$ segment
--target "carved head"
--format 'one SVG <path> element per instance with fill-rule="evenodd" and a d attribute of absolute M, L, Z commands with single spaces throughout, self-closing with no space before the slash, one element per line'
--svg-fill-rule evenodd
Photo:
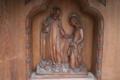
<path fill-rule="evenodd" d="M 79 15 L 75 14 L 71 14 L 73 15 L 70 15 L 69 19 L 69 23 L 75 28 L 81 28 L 82 25 L 80 20 Z"/>
<path fill-rule="evenodd" d="M 51 14 L 51 15 L 54 19 L 58 19 L 60 16 L 61 12 L 60 8 L 56 7 L 53 7 Z"/>

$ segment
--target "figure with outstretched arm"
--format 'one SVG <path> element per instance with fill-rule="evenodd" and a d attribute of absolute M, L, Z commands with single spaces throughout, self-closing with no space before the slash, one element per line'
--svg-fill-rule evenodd
<path fill-rule="evenodd" d="M 79 15 L 73 14 L 69 17 L 69 22 L 72 27 L 73 27 L 73 31 L 72 36 L 74 37 L 71 37 L 70 44 L 68 51 L 69 56 L 70 60 L 70 64 L 71 68 L 73 68 L 80 67 L 80 66 L 83 62 L 82 63 L 83 59 L 81 58 L 83 58 L 82 54 L 83 42 L 84 37 L 83 30 L 81 23 L 78 16 Z"/>

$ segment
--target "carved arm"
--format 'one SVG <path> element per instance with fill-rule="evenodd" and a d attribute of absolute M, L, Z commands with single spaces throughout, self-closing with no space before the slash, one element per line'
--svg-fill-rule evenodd
<path fill-rule="evenodd" d="M 51 17 L 46 17 L 48 18 L 44 20 L 46 21 L 43 22 L 42 32 L 47 33 L 49 32 L 49 28 L 51 25 L 52 21 Z"/>
<path fill-rule="evenodd" d="M 77 42 L 77 44 L 79 44 L 83 41 L 84 37 L 83 30 L 81 27 L 80 31 L 80 35 L 81 37 Z"/>
<path fill-rule="evenodd" d="M 58 25 L 60 32 L 61 36 L 67 39 L 71 37 L 65 32 L 65 31 L 62 26 L 62 22 L 61 24 L 60 20 Z"/>

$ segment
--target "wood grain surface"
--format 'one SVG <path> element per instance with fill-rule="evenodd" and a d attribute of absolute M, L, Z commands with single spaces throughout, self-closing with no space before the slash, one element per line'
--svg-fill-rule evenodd
<path fill-rule="evenodd" d="M 27 78 L 26 64 L 27 64 L 26 60 L 25 41 L 25 33 L 26 35 L 25 28 L 26 18 L 29 12 L 32 8 L 41 4 L 42 4 L 42 0 L 31 0 L 28 5 L 25 5 L 24 2 L 26 1 L 22 0 L 0 0 L 0 80 L 26 80 Z M 88 0 L 90 4 L 91 5 L 96 8 L 102 13 L 104 20 L 104 46 L 103 51 L 102 70 L 102 80 L 119 80 L 120 78 L 119 73 L 120 75 L 120 67 L 119 69 L 120 63 L 120 57 L 119 59 L 120 53 L 120 30 L 120 9 L 119 11 L 120 5 L 120 0 L 107 0 L 106 4 L 106 8 L 95 0 Z M 89 64 L 89 61 L 88 62 Z M 36 62 L 35 63 L 36 65 Z"/>

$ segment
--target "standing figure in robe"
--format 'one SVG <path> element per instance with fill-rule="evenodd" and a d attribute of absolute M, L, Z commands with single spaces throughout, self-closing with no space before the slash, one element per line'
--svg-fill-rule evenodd
<path fill-rule="evenodd" d="M 69 22 L 70 24 L 73 28 L 73 30 L 70 41 L 70 45 L 68 51 L 69 58 L 70 62 L 69 63 L 71 68 L 76 68 L 80 67 L 81 64 L 82 66 L 83 62 L 83 58 L 82 60 L 83 56 L 82 55 L 83 41 L 84 36 L 83 35 L 83 29 L 78 15 L 76 14 L 72 14 L 69 19 Z"/>
<path fill-rule="evenodd" d="M 62 41 L 60 37 L 61 36 L 60 32 L 61 32 L 59 28 L 59 26 L 62 26 L 61 18 L 60 14 L 61 16 L 61 12 L 60 8 L 56 7 L 54 7 L 51 12 L 50 15 L 51 16 L 48 16 L 46 20 L 43 22 L 43 26 L 41 30 L 42 30 L 41 33 L 41 50 L 42 58 L 45 60 L 51 60 L 53 64 L 60 64 L 64 61 L 62 61 L 63 55 L 61 48 L 61 41 Z"/>
<path fill-rule="evenodd" d="M 83 33 L 83 29 L 78 15 L 74 13 L 75 14 L 72 14 L 69 18 L 69 22 L 73 29 L 70 34 L 67 34 L 63 28 L 62 27 L 62 26 L 59 27 L 61 32 L 62 38 L 64 45 L 61 47 L 63 47 L 62 50 L 64 53 L 64 58 L 62 59 L 66 58 L 68 63 L 69 63 L 69 66 L 74 69 L 77 68 L 79 68 L 82 63 L 83 65 L 83 59 L 82 58 L 83 56 L 82 55 L 83 41 L 83 36 L 84 38 Z M 66 60 L 65 61 L 66 63 Z"/>
<path fill-rule="evenodd" d="M 41 34 L 40 39 L 40 43 L 41 47 L 40 45 L 41 49 L 41 56 L 43 60 L 47 60 L 50 59 L 50 54 L 48 53 L 49 51 L 48 47 L 49 49 L 49 41 L 48 43 L 49 39 L 48 41 L 50 34 L 49 36 L 50 32 L 50 30 L 51 26 L 50 28 L 52 20 L 50 16 L 48 17 L 46 17 L 48 18 L 44 20 L 46 21 L 44 21 L 42 26 L 40 36 Z"/>

